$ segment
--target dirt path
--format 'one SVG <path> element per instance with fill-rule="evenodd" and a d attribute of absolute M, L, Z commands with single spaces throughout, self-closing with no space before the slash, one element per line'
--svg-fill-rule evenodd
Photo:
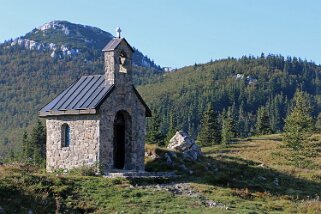
<path fill-rule="evenodd" d="M 202 194 L 191 187 L 190 183 L 170 183 L 166 184 L 156 184 L 150 185 L 132 186 L 133 188 L 150 189 L 154 191 L 167 191 L 171 192 L 174 196 L 186 196 L 197 199 L 198 200 L 203 204 L 208 207 L 215 207 L 225 209 L 229 209 L 227 206 L 219 202 L 217 202 L 210 200 L 203 195 Z"/>

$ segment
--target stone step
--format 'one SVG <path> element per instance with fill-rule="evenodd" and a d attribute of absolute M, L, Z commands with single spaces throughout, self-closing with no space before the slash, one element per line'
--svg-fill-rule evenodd
<path fill-rule="evenodd" d="M 123 177 L 128 177 L 132 178 L 141 177 L 176 177 L 175 173 L 173 172 L 155 172 L 137 171 L 132 171 L 120 170 L 116 170 L 118 171 L 113 171 L 108 173 L 103 176 L 108 178 Z"/>

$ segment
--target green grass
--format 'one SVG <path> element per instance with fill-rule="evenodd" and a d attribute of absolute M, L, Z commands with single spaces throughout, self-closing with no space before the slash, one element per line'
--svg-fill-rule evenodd
<path fill-rule="evenodd" d="M 294 167 L 286 163 L 283 156 L 288 154 L 281 146 L 280 136 L 276 135 L 270 136 L 259 136 L 244 140 L 240 140 L 236 143 L 226 147 L 218 146 L 203 148 L 205 156 L 198 162 L 184 161 L 182 155 L 178 153 L 172 166 L 167 166 L 162 155 L 168 151 L 151 145 L 146 145 L 146 151 L 151 154 L 156 154 L 159 158 L 146 158 L 146 168 L 150 171 L 175 171 L 182 176 L 175 178 L 150 178 L 136 179 L 114 178 L 114 179 L 90 176 L 80 176 L 76 174 L 48 174 L 33 167 L 14 165 L 0 167 L 0 206 L 8 213 L 27 213 L 30 208 L 35 213 L 152 213 L 321 213 L 321 203 L 319 197 L 321 193 L 321 163 L 320 146 L 318 149 L 319 155 L 313 159 L 313 165 L 304 169 Z M 171 183 L 189 183 L 193 191 L 198 194 L 194 196 L 175 194 L 169 190 L 146 187 L 152 185 Z M 211 208 L 205 204 L 208 199 L 229 207 L 217 207 Z M 193 174 L 181 170 L 180 164 L 185 165 Z M 316 145 L 320 145 L 320 136 L 317 136 Z"/>
<path fill-rule="evenodd" d="M 110 179 L 99 177 L 60 175 L 57 176 L 52 174 L 48 175 L 40 174 L 30 170 L 26 171 L 17 166 L 15 167 L 2 167 L 1 174 L 0 197 L 0 205 L 3 209 L 13 213 L 26 213 L 30 209 L 37 213 L 55 213 L 56 209 L 60 213 L 102 213 L 133 212 L 137 213 L 148 212 L 180 212 L 187 210 L 194 212 L 210 210 L 201 204 L 200 200 L 192 200 L 187 196 L 174 196 L 171 192 L 164 190 L 156 190 L 137 188 L 134 186 L 155 183 L 159 183 L 170 182 L 166 179 L 130 179 L 118 178 Z"/>

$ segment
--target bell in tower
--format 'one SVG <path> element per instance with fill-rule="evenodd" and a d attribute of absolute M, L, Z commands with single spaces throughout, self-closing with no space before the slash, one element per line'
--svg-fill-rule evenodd
<path fill-rule="evenodd" d="M 126 38 L 121 38 L 121 28 L 116 28 L 117 37 L 113 38 L 104 48 L 102 51 L 104 52 L 104 60 L 105 80 L 106 84 L 113 85 L 132 85 L 132 55 L 134 51 L 133 49 L 125 39 Z"/>

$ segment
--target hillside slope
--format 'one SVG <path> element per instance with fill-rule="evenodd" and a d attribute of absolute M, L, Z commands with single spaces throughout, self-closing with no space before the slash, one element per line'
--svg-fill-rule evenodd
<path fill-rule="evenodd" d="M 165 74 L 155 82 L 138 87 L 138 89 L 151 108 L 157 110 L 161 118 L 161 126 L 164 133 L 166 133 L 171 115 L 174 115 L 176 128 L 183 129 L 196 137 L 200 127 L 200 123 L 203 113 L 210 103 L 218 113 L 222 114 L 223 110 L 230 109 L 235 125 L 236 136 L 245 137 L 253 134 L 255 130 L 256 116 L 258 109 L 262 107 L 267 109 L 270 125 L 273 133 L 278 133 L 283 130 L 284 120 L 291 106 L 292 99 L 294 94 L 297 89 L 301 89 L 310 95 L 313 112 L 312 113 L 315 118 L 321 111 L 321 67 L 313 63 L 293 57 L 286 58 L 276 55 L 270 55 L 258 57 L 243 57 L 239 59 L 225 59 L 198 65 L 190 66 L 180 69 L 177 72 Z"/>
<path fill-rule="evenodd" d="M 296 168 L 288 165 L 284 161 L 285 150 L 280 147 L 280 135 L 271 135 L 247 139 L 226 147 L 219 146 L 203 148 L 205 157 L 196 162 L 187 161 L 180 163 L 185 165 L 191 173 L 187 173 L 167 165 L 164 156 L 164 149 L 147 146 L 146 152 L 156 152 L 157 156 L 153 159 L 146 159 L 146 168 L 151 171 L 159 170 L 176 171 L 182 176 L 177 178 L 112 178 L 81 176 L 77 175 L 75 170 L 72 174 L 66 174 L 59 172 L 52 174 L 43 173 L 32 167 L 6 166 L 0 166 L 0 207 L 8 213 L 25 213 L 31 210 L 35 213 L 116 213 L 120 212 L 155 213 L 180 213 L 184 212 L 193 213 L 320 213 L 321 209 L 320 195 L 321 191 L 321 152 L 309 167 L 305 169 Z M 316 135 L 316 144 L 320 145 L 320 135 Z M 177 154 L 178 159 L 183 155 Z M 175 162 L 183 160 L 174 159 Z"/>

